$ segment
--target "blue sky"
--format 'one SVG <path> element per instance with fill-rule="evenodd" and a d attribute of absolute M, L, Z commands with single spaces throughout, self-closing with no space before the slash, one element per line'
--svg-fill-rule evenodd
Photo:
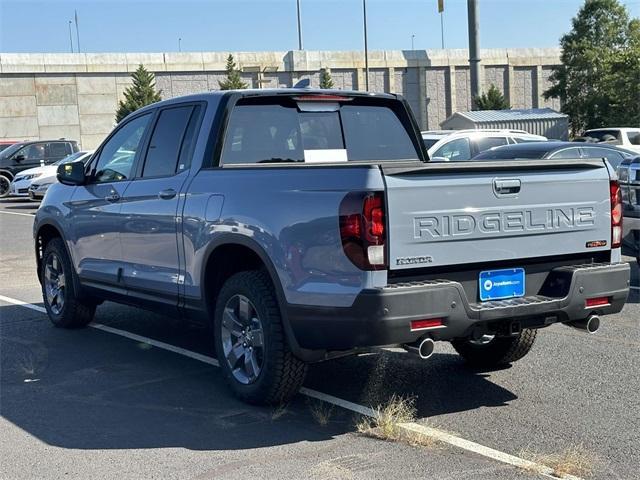
<path fill-rule="evenodd" d="M 182 51 L 245 51 L 288 50 L 297 48 L 296 0 L 88 0 L 64 1 L 0 0 L 0 52 L 69 52 L 68 20 L 73 19 L 74 9 L 78 10 L 82 51 L 101 52 L 139 51 L 144 52 L 178 51 L 178 38 L 182 38 Z M 583 1 L 579 0 L 479 0 L 481 48 L 551 47 L 558 44 L 559 37 L 570 28 L 570 23 Z M 384 49 L 410 49 L 413 34 L 416 49 L 440 48 L 440 20 L 437 10 L 437 0 L 367 0 L 369 49 L 373 50 Z M 304 48 L 310 50 L 359 50 L 363 48 L 362 33 L 362 0 L 301 0 Z M 467 48 L 466 0 L 445 0 L 445 48 Z M 623 0 L 633 16 L 640 17 L 640 0 Z"/>

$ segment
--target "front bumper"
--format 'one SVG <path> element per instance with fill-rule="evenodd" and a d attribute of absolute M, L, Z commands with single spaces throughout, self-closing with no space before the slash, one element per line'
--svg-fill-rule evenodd
<path fill-rule="evenodd" d="M 582 320 L 593 314 L 605 315 L 620 312 L 628 296 L 630 280 L 630 268 L 628 263 L 594 264 L 553 268 L 538 295 L 479 303 L 469 302 L 461 284 L 453 281 L 439 280 L 393 284 L 379 289 L 366 290 L 360 293 L 352 306 L 348 308 L 288 305 L 287 316 L 295 338 L 300 347 L 312 350 L 351 350 L 356 348 L 411 343 L 428 334 L 436 340 L 448 340 L 468 336 L 476 328 L 489 332 L 500 332 L 515 321 L 522 328 L 540 328 L 554 323 Z M 411 331 L 410 321 L 431 318 L 441 318 L 444 326 L 429 330 Z M 608 296 L 610 304 L 593 308 L 585 308 L 585 299 Z"/>

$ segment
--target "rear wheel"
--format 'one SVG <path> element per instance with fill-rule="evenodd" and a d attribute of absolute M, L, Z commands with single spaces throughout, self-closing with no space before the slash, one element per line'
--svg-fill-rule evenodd
<path fill-rule="evenodd" d="M 226 380 L 235 395 L 244 401 L 255 404 L 276 404 L 286 402 L 297 393 L 303 382 L 306 372 L 306 364 L 294 356 L 290 350 L 285 336 L 280 313 L 271 281 L 265 273 L 260 271 L 249 271 L 238 273 L 229 278 L 220 290 L 215 309 L 214 326 L 215 344 L 218 359 Z"/>
<path fill-rule="evenodd" d="M 62 239 L 54 238 L 46 245 L 41 265 L 41 279 L 44 304 L 50 320 L 55 326 L 65 328 L 76 328 L 83 327 L 92 321 L 95 313 L 96 303 L 79 298 L 75 288 L 73 279 L 74 273 L 73 268 Z"/>
<path fill-rule="evenodd" d="M 537 330 L 533 329 L 523 329 L 521 333 L 516 336 L 506 337 L 484 336 L 481 340 L 461 339 L 456 339 L 451 342 L 455 350 L 470 364 L 475 366 L 490 367 L 510 364 L 524 357 L 531 349 L 535 341 Z"/>
<path fill-rule="evenodd" d="M 9 195 L 10 189 L 10 183 L 11 183 L 10 179 L 3 175 L 0 175 L 0 198 L 6 197 Z"/>

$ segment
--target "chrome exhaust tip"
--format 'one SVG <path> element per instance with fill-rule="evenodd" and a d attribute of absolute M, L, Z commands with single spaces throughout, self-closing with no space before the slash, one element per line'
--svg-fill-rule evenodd
<path fill-rule="evenodd" d="M 590 315 L 587 319 L 568 323 L 568 325 L 572 327 L 577 329 L 582 330 L 590 334 L 594 334 L 599 330 L 600 326 L 600 319 L 598 315 Z"/>
<path fill-rule="evenodd" d="M 422 359 L 426 360 L 432 356 L 435 348 L 435 343 L 433 339 L 429 337 L 426 337 L 419 342 L 419 343 L 411 345 L 404 345 L 404 347 L 408 352 L 416 354 Z"/>

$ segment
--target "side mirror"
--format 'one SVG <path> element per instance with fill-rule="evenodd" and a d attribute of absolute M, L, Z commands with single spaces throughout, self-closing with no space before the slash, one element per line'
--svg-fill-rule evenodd
<path fill-rule="evenodd" d="M 80 161 L 76 162 L 68 163 L 57 166 L 57 178 L 60 183 L 67 185 L 72 185 L 72 186 L 84 184 L 86 180 L 85 171 L 85 166 L 83 162 Z"/>
<path fill-rule="evenodd" d="M 19 163 L 25 160 L 25 156 L 23 154 L 19 154 L 21 155 L 18 155 L 13 158 L 15 162 Z"/>

